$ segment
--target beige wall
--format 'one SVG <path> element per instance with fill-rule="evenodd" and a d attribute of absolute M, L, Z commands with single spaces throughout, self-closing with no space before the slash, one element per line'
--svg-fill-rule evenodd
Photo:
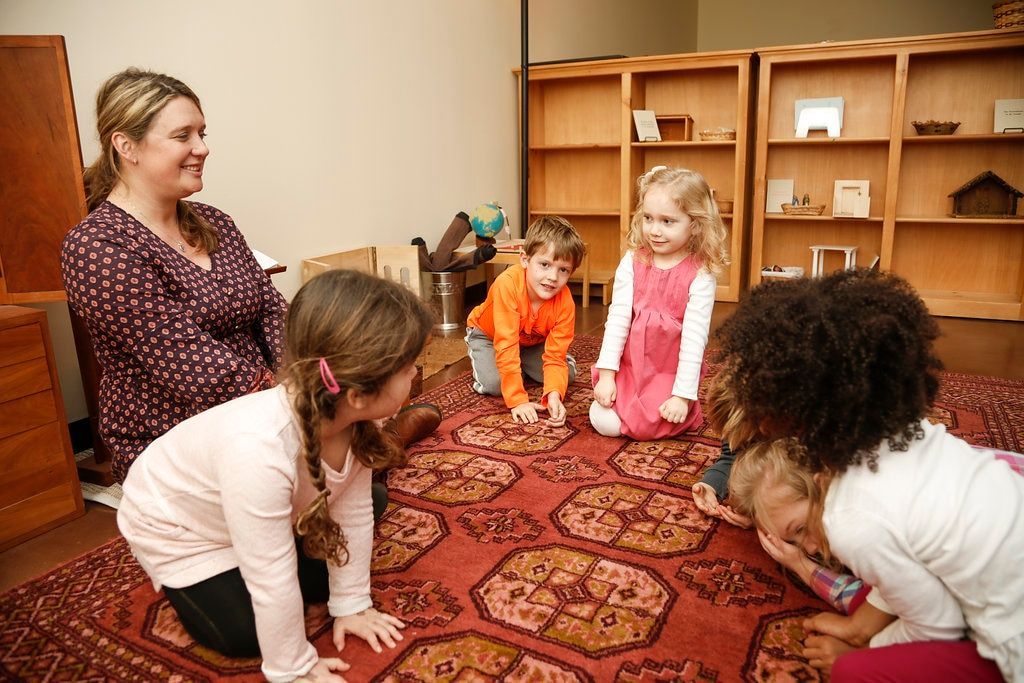
<path fill-rule="evenodd" d="M 104 78 L 130 64 L 166 72 L 185 80 L 203 99 L 212 153 L 206 167 L 205 190 L 195 197 L 231 213 L 251 244 L 289 267 L 273 281 L 289 299 L 298 288 L 302 258 L 370 244 L 404 244 L 419 234 L 433 247 L 457 212 L 494 199 L 504 205 L 514 226 L 518 227 L 519 189 L 516 86 L 511 70 L 520 64 L 519 3 L 515 0 L 384 0 L 377 2 L 322 0 L 226 0 L 174 4 L 116 0 L 0 0 L 0 32 L 7 34 L 61 34 L 66 40 L 84 157 L 89 164 L 96 155 L 94 95 Z M 593 54 L 594 49 L 639 54 L 645 45 L 657 45 L 660 52 L 693 50 L 696 33 L 692 20 L 681 30 L 656 32 L 648 19 L 676 12 L 672 0 L 639 0 L 649 12 L 627 12 L 618 0 L 534 0 L 530 7 L 545 26 L 568 20 L 576 28 L 540 33 L 533 60 Z M 46 304 L 69 421 L 87 415 L 70 330 L 64 304 Z M 692 12 L 696 0 L 677 3 Z M 597 34 L 615 41 L 601 47 Z"/>
<path fill-rule="evenodd" d="M 170 5 L 132 0 L 0 0 L 0 32 L 7 34 L 60 34 L 66 37 L 84 157 L 88 164 L 96 155 L 93 96 L 103 79 L 130 64 L 168 72 L 188 82 L 203 99 L 213 153 L 206 167 L 206 189 L 197 197 L 232 214 L 252 245 L 289 266 L 274 282 L 289 299 L 298 287 L 301 258 L 372 244 L 403 244 L 419 234 L 433 247 L 455 213 L 492 199 L 502 202 L 517 227 L 519 202 L 516 87 L 510 71 L 521 62 L 518 0 L 383 0 L 379 2 L 324 0 L 221 0 Z M 610 54 L 645 55 L 991 28 L 990 0 L 953 0 L 841 3 L 684 0 L 534 0 L 530 5 L 532 62 Z M 50 320 L 68 417 L 75 421 L 86 414 L 67 316 L 63 304 L 42 305 Z"/>
<path fill-rule="evenodd" d="M 636 56 L 693 52 L 697 50 L 697 0 L 533 0 L 529 5 L 529 40 L 530 62 L 537 62 L 612 55 Z"/>
<path fill-rule="evenodd" d="M 205 190 L 195 197 L 231 213 L 252 246 L 278 258 L 289 270 L 273 279 L 288 299 L 298 289 L 301 258 L 369 244 L 405 244 L 418 234 L 435 244 L 456 212 L 493 199 L 505 204 L 514 223 L 519 219 L 515 68 L 519 62 L 518 4 L 512 0 L 462 0 L 365 2 L 242 0 L 170 4 L 118 0 L 3 0 L 0 4 L 0 31 L 9 34 L 63 34 L 66 40 L 84 157 L 88 164 L 96 155 L 94 95 L 103 78 L 131 64 L 171 73 L 190 84 L 203 101 L 212 152 L 206 167 Z M 48 305 L 69 421 L 86 415 L 66 312 L 62 305 Z"/>
<path fill-rule="evenodd" d="M 991 10 L 992 0 L 860 0 L 856 2 L 822 2 L 811 0 L 780 0 L 769 2 L 762 0 L 699 0 L 697 48 L 699 52 L 821 42 L 921 35 L 990 29 L 994 27 Z"/>

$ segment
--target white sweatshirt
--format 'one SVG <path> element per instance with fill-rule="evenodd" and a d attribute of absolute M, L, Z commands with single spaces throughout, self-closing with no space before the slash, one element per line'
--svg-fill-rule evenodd
<path fill-rule="evenodd" d="M 221 404 L 183 422 L 152 443 L 134 463 L 125 482 L 123 501 L 118 513 L 118 526 L 158 591 L 162 585 L 179 589 L 238 567 L 252 597 L 264 674 L 270 681 L 289 681 L 308 672 L 319 658 L 314 647 L 306 640 L 303 603 L 298 582 L 293 520 L 317 495 L 299 455 L 301 438 L 283 385 Z M 330 515 L 339 523 L 347 539 L 348 563 L 339 568 L 328 562 L 330 591 L 329 611 L 332 616 L 348 616 L 370 607 L 370 562 L 373 527 L 370 472 L 349 453 L 340 473 L 325 467 Z"/>
<path fill-rule="evenodd" d="M 1024 633 L 1024 572 L 1020 571 L 1024 552 L 1024 479 L 987 451 L 977 450 L 927 420 L 920 422 L 925 438 L 912 441 L 907 452 L 891 451 L 884 443 L 879 450 L 877 473 L 862 465 L 853 467 L 831 482 L 824 505 L 823 522 L 832 553 L 858 576 L 878 590 L 898 619 L 872 638 L 872 646 L 936 639 L 951 640 L 963 637 L 966 628 L 984 656 L 988 653 L 1003 667 L 1007 664 L 999 655 L 1000 647 Z"/>

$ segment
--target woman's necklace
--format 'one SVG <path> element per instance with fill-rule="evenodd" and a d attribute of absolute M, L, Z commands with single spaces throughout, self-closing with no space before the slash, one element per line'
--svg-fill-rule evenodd
<path fill-rule="evenodd" d="M 154 222 L 132 202 L 126 197 L 122 197 L 121 201 L 128 205 L 127 207 L 130 213 L 134 215 L 141 223 L 168 244 L 172 241 L 176 244 L 177 248 L 182 254 L 186 254 L 186 244 L 180 239 L 176 237 L 168 239 L 166 236 L 158 234 L 153 228 Z"/>

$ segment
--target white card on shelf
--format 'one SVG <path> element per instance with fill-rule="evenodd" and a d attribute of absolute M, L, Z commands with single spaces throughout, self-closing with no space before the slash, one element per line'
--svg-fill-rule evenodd
<path fill-rule="evenodd" d="M 794 195 L 794 179 L 767 179 L 766 203 L 765 212 L 779 214 L 784 213 L 780 205 L 791 203 Z"/>
<path fill-rule="evenodd" d="M 633 110 L 633 116 L 637 134 L 638 141 L 643 142 L 657 142 L 662 140 L 655 113 L 653 110 Z"/>

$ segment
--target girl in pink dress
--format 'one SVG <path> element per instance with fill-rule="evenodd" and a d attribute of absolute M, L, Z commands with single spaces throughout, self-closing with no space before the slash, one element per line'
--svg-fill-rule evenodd
<path fill-rule="evenodd" d="M 727 264 L 725 229 L 707 183 L 699 173 L 690 170 L 657 166 L 638 179 L 638 202 L 628 237 L 629 249 L 618 266 L 600 355 L 593 368 L 594 400 L 590 408 L 591 423 L 601 435 L 616 437 L 623 435 L 639 440 L 668 439 L 701 424 L 703 417 L 697 394 L 716 290 L 716 277 Z"/>

